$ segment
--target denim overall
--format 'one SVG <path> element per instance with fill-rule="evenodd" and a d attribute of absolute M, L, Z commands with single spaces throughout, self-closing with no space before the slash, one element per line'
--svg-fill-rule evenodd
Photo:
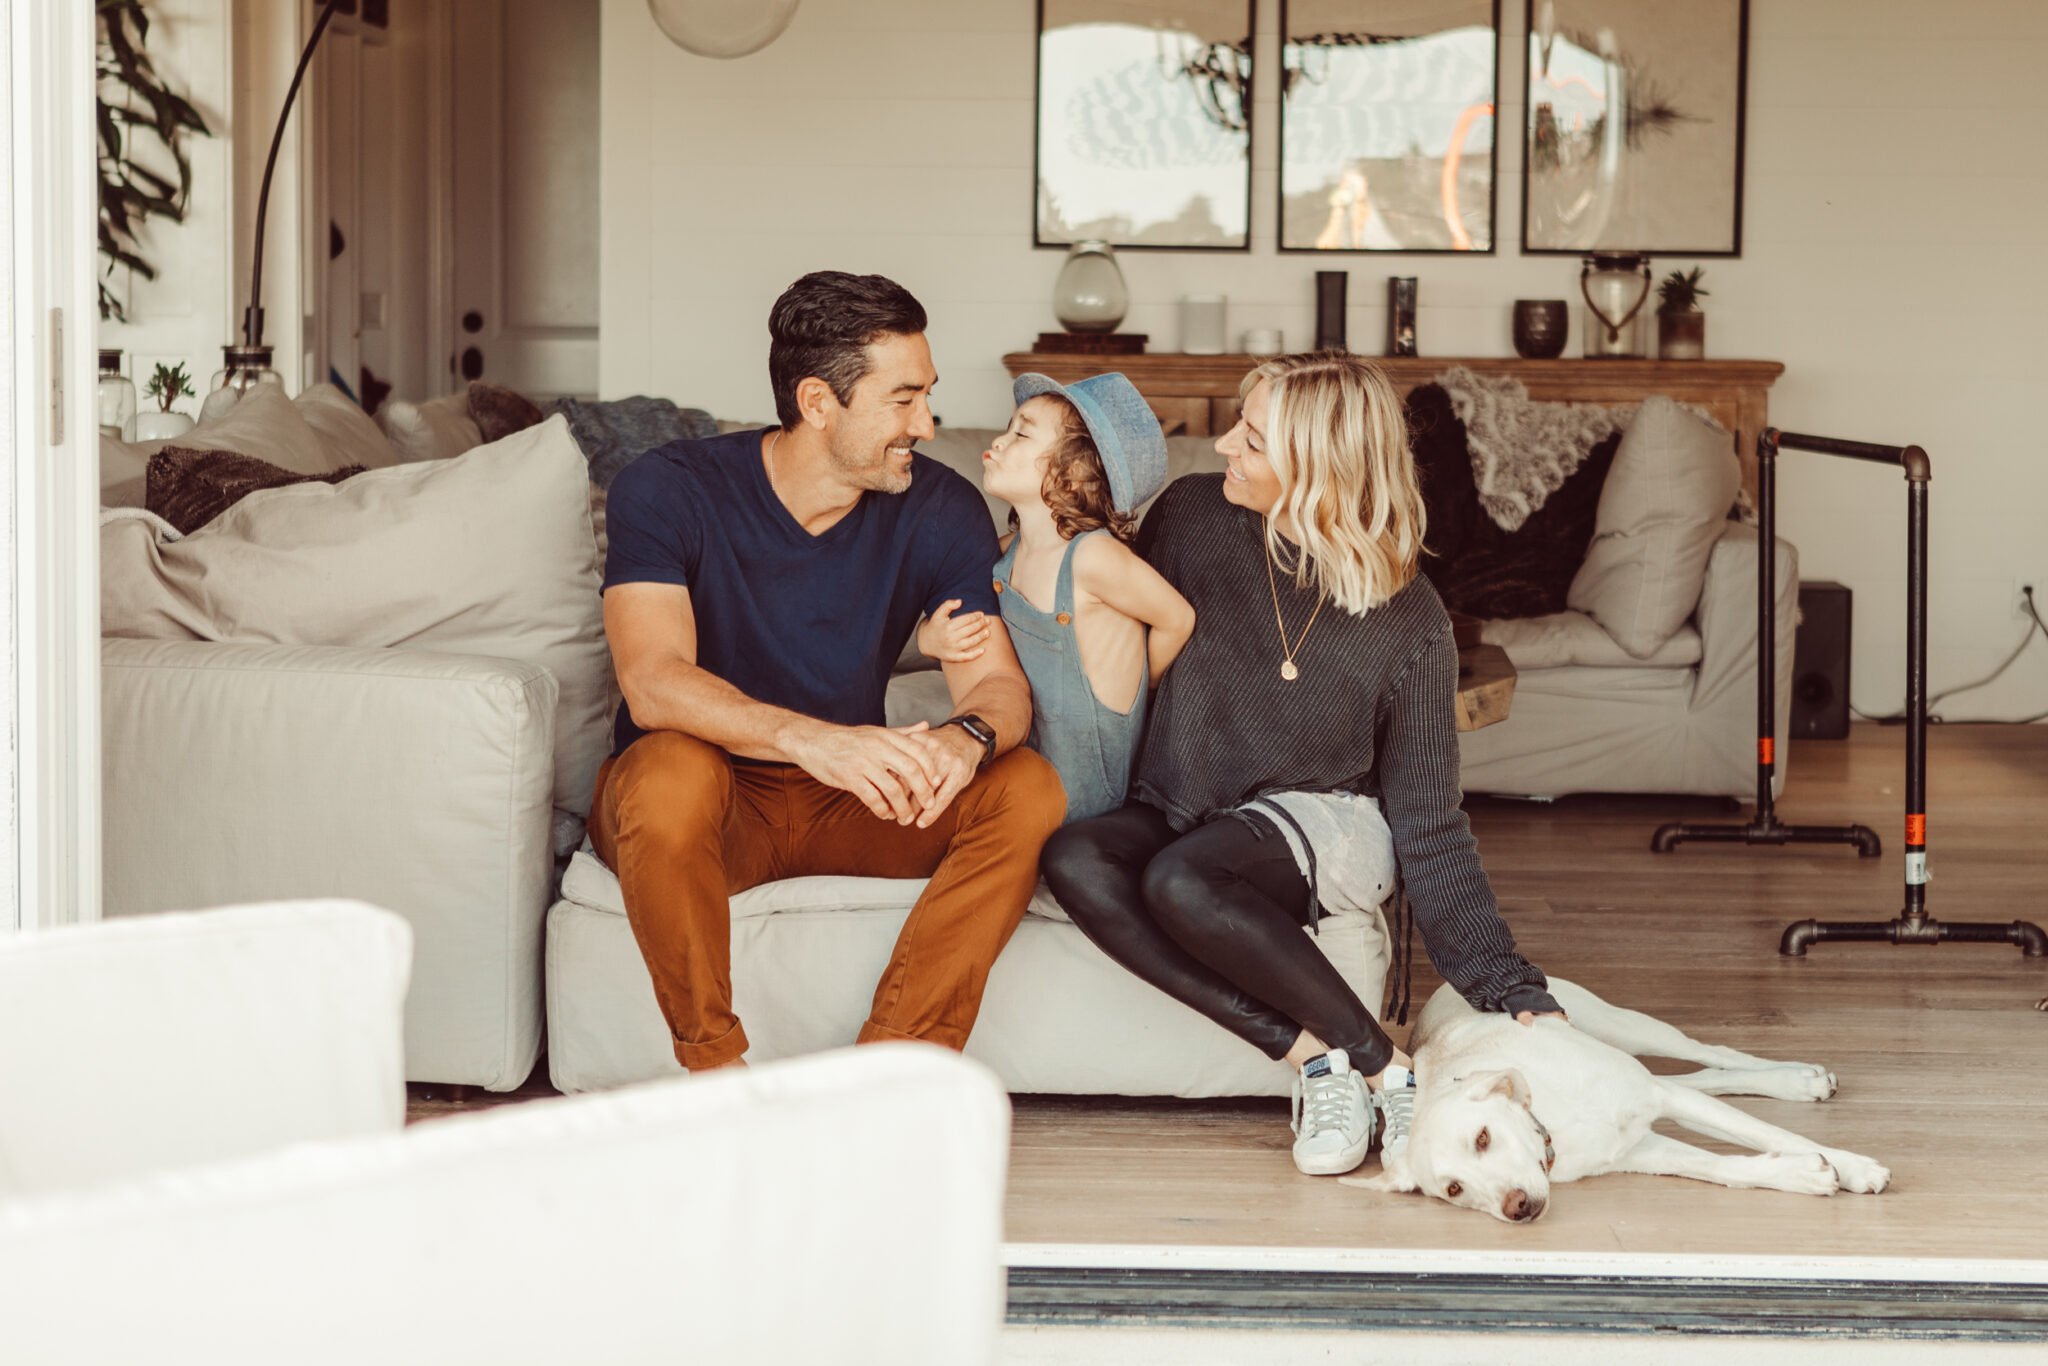
<path fill-rule="evenodd" d="M 1150 678 L 1143 678 L 1129 713 L 1120 713 L 1103 704 L 1096 696 L 1082 666 L 1075 630 L 1072 567 L 1076 549 L 1085 536 L 1111 534 L 1099 528 L 1069 541 L 1058 571 L 1053 611 L 1040 611 L 1009 583 L 1016 556 L 1015 542 L 993 567 L 1003 619 L 1032 691 L 1033 723 L 1028 742 L 1054 766 L 1067 790 L 1067 823 L 1115 810 L 1124 804 L 1135 750 L 1142 731 Z"/>

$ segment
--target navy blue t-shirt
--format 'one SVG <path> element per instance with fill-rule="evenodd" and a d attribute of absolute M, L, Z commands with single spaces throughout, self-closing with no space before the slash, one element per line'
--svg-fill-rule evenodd
<path fill-rule="evenodd" d="M 820 536 L 805 531 L 771 490 L 760 454 L 765 428 L 670 444 L 642 454 L 618 475 L 609 489 L 606 515 L 609 543 L 604 588 L 637 582 L 688 586 L 697 634 L 697 664 L 757 700 L 841 725 L 883 724 L 887 678 L 918 618 L 954 597 L 963 611 L 999 612 L 991 580 L 998 546 L 985 501 L 966 479 L 922 454 L 913 454 L 911 487 L 902 494 L 865 493 L 853 510 Z M 644 734 L 621 703 L 615 723 L 615 754 Z"/>

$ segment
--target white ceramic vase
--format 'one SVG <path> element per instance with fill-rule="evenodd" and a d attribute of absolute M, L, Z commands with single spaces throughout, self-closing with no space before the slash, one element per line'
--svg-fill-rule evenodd
<path fill-rule="evenodd" d="M 1113 333 L 1128 311 L 1129 296 L 1122 273 L 1107 242 L 1090 240 L 1074 243 L 1058 275 L 1054 292 L 1055 315 L 1066 331 L 1088 333 Z"/>

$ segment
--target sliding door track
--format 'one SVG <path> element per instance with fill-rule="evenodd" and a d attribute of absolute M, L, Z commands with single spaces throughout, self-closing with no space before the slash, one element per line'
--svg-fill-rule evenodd
<path fill-rule="evenodd" d="M 1035 1266 L 1009 1271 L 1009 1322 L 1019 1325 L 1390 1331 L 1594 1332 L 2048 1341 L 2048 1286 L 2022 1283 L 1390 1272 L 1310 1270 L 1143 1269 Z"/>

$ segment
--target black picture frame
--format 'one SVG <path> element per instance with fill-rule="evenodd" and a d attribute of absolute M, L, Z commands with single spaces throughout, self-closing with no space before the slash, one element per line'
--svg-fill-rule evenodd
<path fill-rule="evenodd" d="M 1446 28 L 1413 35 L 1381 35 L 1369 29 L 1327 29 L 1313 24 L 1314 33 L 1295 34 L 1296 11 L 1335 8 L 1328 0 L 1283 0 L 1280 9 L 1280 147 L 1274 214 L 1274 239 L 1281 253 L 1305 256 L 1496 256 L 1501 242 L 1499 148 L 1501 144 L 1501 0 L 1439 0 Z M 1288 105 L 1309 77 L 1309 57 L 1297 37 L 1342 37 L 1347 43 L 1319 43 L 1318 47 L 1375 47 L 1439 37 L 1455 32 L 1460 15 L 1477 19 L 1482 9 L 1490 34 L 1485 83 L 1485 119 L 1491 128 L 1485 161 L 1485 243 L 1460 246 L 1457 239 L 1471 231 L 1462 215 L 1449 214 L 1441 199 L 1433 214 L 1444 226 L 1444 245 L 1431 247 L 1424 235 L 1402 227 L 1420 222 L 1415 206 L 1421 194 L 1411 156 L 1384 158 L 1397 177 L 1397 196 L 1410 202 L 1407 211 L 1377 213 L 1381 231 L 1394 239 L 1384 245 L 1361 241 L 1334 247 L 1305 244 L 1298 223 L 1305 199 L 1333 196 L 1333 189 L 1290 186 L 1289 164 L 1301 164 L 1288 135 Z M 1384 101 L 1388 115 L 1404 115 L 1416 105 L 1410 89 Z M 1390 8 L 1370 0 L 1349 0 L 1364 19 Z M 1456 163 L 1471 162 L 1461 152 L 1471 132 L 1454 125 Z M 1369 235 L 1371 219 L 1354 231 L 1354 239 Z M 1337 229 L 1334 206 L 1325 230 Z M 1363 187 L 1371 179 L 1365 176 L 1358 198 L 1371 202 Z M 1451 154 L 1433 159 L 1439 171 Z M 1402 9 L 1411 14 L 1422 7 L 1409 3 Z M 1465 118 L 1478 107 L 1466 103 Z"/>
<path fill-rule="evenodd" d="M 1255 58 L 1255 0 L 1242 0 L 1244 38 L 1240 44 L 1213 43 L 1202 49 L 1212 95 L 1223 94 L 1236 106 L 1228 109 L 1221 97 L 1212 102 L 1243 126 L 1229 130 L 1232 138 L 1241 138 L 1243 226 L 1235 241 L 1172 240 L 1171 230 L 1158 229 L 1141 236 L 1120 232 L 1048 232 L 1046 202 L 1050 192 L 1046 182 L 1046 22 L 1048 3 L 1059 9 L 1086 8 L 1090 0 L 1035 0 L 1032 205 L 1033 247 L 1066 250 L 1079 240 L 1103 240 L 1119 252 L 1152 250 L 1250 253 L 1252 246 L 1252 146 L 1254 119 L 1251 92 Z M 1139 6 L 1129 0 L 1103 0 L 1103 13 L 1128 12 Z M 1189 70 L 1190 83 L 1198 78 Z"/>
<path fill-rule="evenodd" d="M 1695 0 L 1684 5 L 1646 5 L 1627 0 L 1526 0 L 1521 253 L 1525 255 L 1583 256 L 1595 251 L 1638 252 L 1660 257 L 1730 258 L 1742 255 L 1750 0 Z M 1549 178 L 1546 163 L 1556 162 L 1563 120 L 1553 99 L 1547 120 L 1539 111 L 1537 81 L 1558 89 L 1556 44 L 1568 33 L 1591 33 L 1587 22 L 1606 24 L 1614 34 L 1614 60 L 1639 98 L 1630 105 L 1648 114 L 1630 119 L 1618 153 L 1643 167 L 1622 192 L 1619 221 L 1611 209 L 1598 233 L 1568 232 L 1545 216 L 1545 202 L 1579 203 L 1598 189 L 1599 175 L 1578 171 L 1579 183 L 1563 194 L 1570 171 Z M 1712 72 L 1722 52 L 1733 56 L 1733 89 L 1701 87 L 1702 73 Z M 1548 67 L 1542 59 L 1536 23 L 1539 6 L 1557 16 Z M 1719 162 L 1710 188 L 1726 192 L 1694 196 L 1702 163 Z M 1629 58 L 1632 34 L 1640 51 L 1681 54 L 1677 60 Z M 1572 49 L 1602 66 L 1608 61 L 1575 42 Z M 1539 152 L 1539 124 L 1547 121 L 1543 150 Z"/>

